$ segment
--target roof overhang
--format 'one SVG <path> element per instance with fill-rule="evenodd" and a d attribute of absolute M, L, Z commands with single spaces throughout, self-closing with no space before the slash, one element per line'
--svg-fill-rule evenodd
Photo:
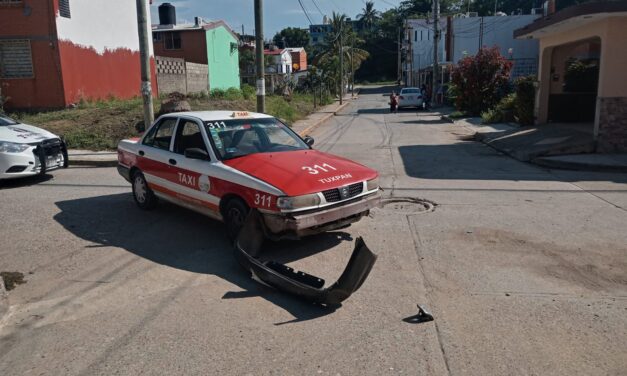
<path fill-rule="evenodd" d="M 612 17 L 620 16 L 627 17 L 627 1 L 616 1 L 612 2 L 600 2 L 581 4 L 567 8 L 548 16 L 541 18 L 530 24 L 513 32 L 516 39 L 536 39 L 544 37 L 554 33 L 565 32 L 576 28 L 580 28 L 587 24 Z"/>

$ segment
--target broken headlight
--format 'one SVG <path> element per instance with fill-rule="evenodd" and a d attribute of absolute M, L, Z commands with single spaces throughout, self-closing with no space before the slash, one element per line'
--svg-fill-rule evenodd
<path fill-rule="evenodd" d="M 31 146 L 27 144 L 8 142 L 0 141 L 0 152 L 9 153 L 20 153 L 26 150 Z"/>
<path fill-rule="evenodd" d="M 277 207 L 282 210 L 288 210 L 304 208 L 311 207 L 319 205 L 321 201 L 318 194 L 309 194 L 307 195 L 298 196 L 290 197 L 279 197 L 277 200 Z"/>
<path fill-rule="evenodd" d="M 371 191 L 379 188 L 379 179 L 377 176 L 377 178 L 369 180 L 366 182 L 367 186 L 366 189 L 367 191 Z"/>

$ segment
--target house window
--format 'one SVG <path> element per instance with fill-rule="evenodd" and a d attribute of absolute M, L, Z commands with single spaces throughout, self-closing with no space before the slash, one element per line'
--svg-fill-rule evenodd
<path fill-rule="evenodd" d="M 158 33 L 153 33 L 153 40 L 154 42 L 158 42 L 162 41 L 162 33 L 156 32 Z"/>
<path fill-rule="evenodd" d="M 418 39 L 417 40 L 418 36 L 417 38 L 418 31 L 416 29 L 414 32 L 414 39 L 415 43 Z"/>
<path fill-rule="evenodd" d="M 168 32 L 170 33 L 165 33 L 164 37 L 165 45 L 165 49 L 168 50 L 181 49 L 181 42 L 180 33 L 178 32 Z"/>
<path fill-rule="evenodd" d="M 18 5 L 22 3 L 22 0 L 0 0 L 0 6 L 7 5 L 7 6 L 14 5 Z"/>
<path fill-rule="evenodd" d="M 69 0 L 59 0 L 59 13 L 61 17 L 67 18 L 71 18 L 71 16 Z"/>
<path fill-rule="evenodd" d="M 29 40 L 0 40 L 0 77 L 7 79 L 26 78 L 30 78 L 34 77 L 30 42 Z"/>

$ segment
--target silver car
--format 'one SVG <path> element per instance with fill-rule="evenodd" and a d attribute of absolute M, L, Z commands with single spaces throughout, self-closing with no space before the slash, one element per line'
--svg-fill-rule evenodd
<path fill-rule="evenodd" d="M 412 87 L 408 87 L 410 88 L 405 88 L 401 89 L 399 96 L 399 101 L 398 108 L 412 107 L 423 108 L 424 104 L 423 97 L 420 88 Z"/>

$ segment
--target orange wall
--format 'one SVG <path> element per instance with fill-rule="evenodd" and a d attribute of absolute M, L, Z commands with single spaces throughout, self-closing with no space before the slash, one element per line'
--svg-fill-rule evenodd
<path fill-rule="evenodd" d="M 305 51 L 301 51 L 303 52 L 291 52 L 292 60 L 292 64 L 298 63 L 299 65 L 299 71 L 302 71 L 307 70 L 307 55 Z"/>
<path fill-rule="evenodd" d="M 64 96 L 66 106 L 84 99 L 105 99 L 109 97 L 113 97 L 125 99 L 139 96 L 141 80 L 140 69 L 140 52 L 126 49 L 106 50 L 103 54 L 99 54 L 92 48 L 76 45 L 68 41 L 59 41 L 59 49 L 63 76 Z M 151 65 L 151 79 L 153 93 L 157 94 L 154 60 Z"/>
<path fill-rule="evenodd" d="M 192 31 L 180 31 L 181 39 L 181 49 L 173 50 L 166 50 L 165 45 L 163 40 L 156 42 L 153 38 L 154 52 L 154 56 L 160 56 L 186 59 L 184 61 L 202 64 L 208 64 L 207 44 L 206 33 L 204 30 L 196 30 Z M 166 31 L 161 33 L 165 35 Z"/>
<path fill-rule="evenodd" d="M 0 37 L 8 37 L 12 39 L 29 39 L 31 44 L 31 50 L 34 78 L 6 79 L 0 79 L 3 96 L 10 97 L 5 106 L 9 109 L 28 108 L 62 107 L 64 104 L 59 55 L 55 39 L 56 31 L 54 21 L 54 9 L 56 3 L 51 0 L 24 0 L 19 6 L 0 6 Z M 30 15 L 25 15 L 26 5 L 30 10 Z"/>

